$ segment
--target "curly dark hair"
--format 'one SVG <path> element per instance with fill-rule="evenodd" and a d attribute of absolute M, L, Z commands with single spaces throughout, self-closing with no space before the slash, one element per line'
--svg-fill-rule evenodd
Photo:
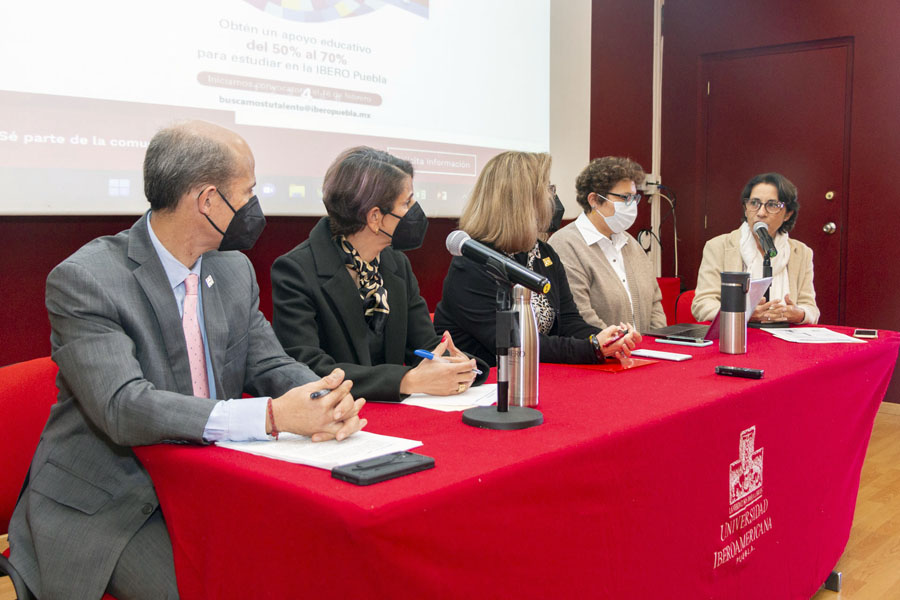
<path fill-rule="evenodd" d="M 637 187 L 643 183 L 646 176 L 642 167 L 637 163 L 626 157 L 608 156 L 592 160 L 582 171 L 576 179 L 576 200 L 587 215 L 592 209 L 587 197 L 591 192 L 605 197 L 617 183 L 623 180 L 633 181 Z M 600 205 L 607 200 L 601 198 Z"/>
<path fill-rule="evenodd" d="M 747 221 L 744 201 L 749 198 L 753 187 L 763 183 L 772 185 L 777 189 L 778 199 L 784 204 L 785 210 L 792 213 L 791 217 L 786 220 L 778 229 L 778 233 L 787 233 L 792 230 L 796 222 L 799 210 L 798 191 L 795 185 L 784 176 L 778 173 L 772 172 L 757 175 L 750 179 L 741 192 L 742 223 Z"/>

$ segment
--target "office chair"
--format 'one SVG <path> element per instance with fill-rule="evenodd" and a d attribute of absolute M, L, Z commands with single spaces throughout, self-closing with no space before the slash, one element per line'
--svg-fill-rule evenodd
<path fill-rule="evenodd" d="M 9 523 L 42 431 L 57 393 L 55 382 L 57 367 L 48 356 L 0 368 L 0 413 L 3 417 L 0 421 L 0 451 L 5 467 L 0 475 L 0 533 L 5 534 L 8 530 Z M 0 575 L 9 575 L 19 599 L 33 599 L 21 578 L 4 555 L 0 553 Z"/>
<path fill-rule="evenodd" d="M 695 290 L 691 289 L 680 293 L 677 297 L 675 303 L 675 323 L 695 323 L 699 322 L 692 316 L 691 307 L 695 294 Z"/>

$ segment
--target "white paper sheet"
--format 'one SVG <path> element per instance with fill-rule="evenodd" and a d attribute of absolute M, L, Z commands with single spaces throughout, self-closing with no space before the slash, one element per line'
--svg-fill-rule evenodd
<path fill-rule="evenodd" d="M 775 329 L 761 328 L 760 331 L 765 331 L 778 338 L 789 342 L 822 344 L 833 343 L 865 343 L 865 340 L 858 339 L 844 334 L 820 327 L 802 327 L 800 328 L 791 328 Z"/>
<path fill-rule="evenodd" d="M 418 441 L 377 434 L 365 431 L 360 431 L 341 441 L 312 442 L 309 437 L 285 433 L 280 434 L 279 440 L 243 442 L 217 442 L 217 446 L 284 461 L 306 465 L 329 470 L 336 466 L 396 452 L 408 450 L 423 445 Z"/>
<path fill-rule="evenodd" d="M 747 293 L 746 309 L 745 314 L 745 322 L 749 322 L 754 310 L 771 284 L 772 277 L 766 277 L 750 281 L 749 289 Z"/>
<path fill-rule="evenodd" d="M 480 386 L 471 387 L 462 393 L 450 396 L 436 396 L 418 393 L 412 394 L 401 402 L 403 404 L 422 407 L 446 412 L 453 411 L 462 411 L 475 406 L 490 406 L 496 402 L 497 392 L 497 384 L 484 384 Z"/>

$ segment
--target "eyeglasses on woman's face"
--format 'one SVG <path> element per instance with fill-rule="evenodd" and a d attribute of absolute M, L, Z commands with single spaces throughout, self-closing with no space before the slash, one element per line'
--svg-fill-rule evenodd
<path fill-rule="evenodd" d="M 634 204 L 639 203 L 643 196 L 639 193 L 631 194 L 621 194 L 612 192 L 608 192 L 607 196 L 613 196 L 618 198 L 625 202 L 625 206 L 629 206 L 634 203 Z"/>
<path fill-rule="evenodd" d="M 775 200 L 770 200 L 763 202 L 757 198 L 745 198 L 744 201 L 745 209 L 749 210 L 753 212 L 757 212 L 761 206 L 765 206 L 767 212 L 771 214 L 777 213 L 783 209 L 785 205 L 783 202 Z"/>

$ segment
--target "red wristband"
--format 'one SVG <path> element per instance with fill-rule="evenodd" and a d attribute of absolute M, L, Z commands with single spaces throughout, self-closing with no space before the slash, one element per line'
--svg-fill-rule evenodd
<path fill-rule="evenodd" d="M 279 436 L 279 432 L 276 425 L 272 405 L 272 400 L 273 399 L 269 398 L 267 404 L 267 410 L 271 427 L 271 435 L 277 440 Z"/>

